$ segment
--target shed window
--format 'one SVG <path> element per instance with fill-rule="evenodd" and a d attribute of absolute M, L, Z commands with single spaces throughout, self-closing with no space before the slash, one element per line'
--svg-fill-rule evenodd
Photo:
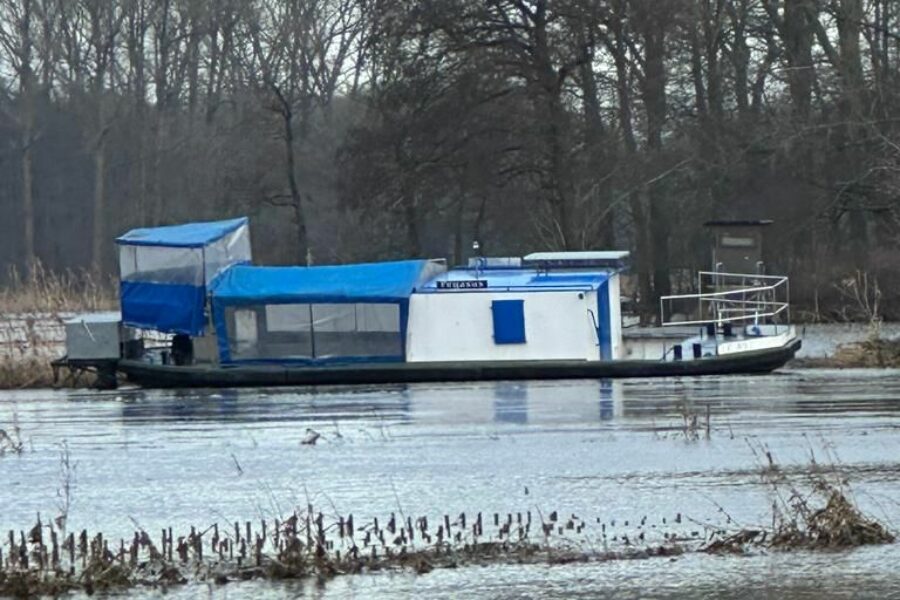
<path fill-rule="evenodd" d="M 492 304 L 493 328 L 494 340 L 496 344 L 512 344 L 525 343 L 524 300 L 494 300 Z"/>

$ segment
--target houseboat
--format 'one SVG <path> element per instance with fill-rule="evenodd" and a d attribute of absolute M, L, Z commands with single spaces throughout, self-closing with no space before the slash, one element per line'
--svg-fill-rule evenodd
<path fill-rule="evenodd" d="M 476 257 L 463 266 L 450 268 L 440 259 L 306 267 L 253 265 L 247 218 L 137 229 L 118 238 L 121 313 L 78 316 L 67 323 L 67 355 L 55 365 L 97 371 L 99 385 L 113 387 L 120 375 L 144 387 L 218 387 L 447 381 L 684 376 L 769 372 L 786 364 L 801 344 L 789 322 L 787 278 L 755 274 L 733 274 L 716 270 L 698 274 L 696 293 L 661 298 L 661 317 L 657 327 L 623 327 L 622 279 L 628 264 L 628 251 L 540 252 L 520 257 Z"/>

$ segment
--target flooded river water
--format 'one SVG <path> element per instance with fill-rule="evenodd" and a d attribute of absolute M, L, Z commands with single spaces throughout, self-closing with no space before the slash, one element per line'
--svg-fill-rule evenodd
<path fill-rule="evenodd" d="M 761 483 L 759 449 L 766 445 L 785 471 L 808 464 L 812 452 L 820 463 L 836 464 L 847 478 L 859 506 L 897 532 L 900 527 L 900 371 L 787 370 L 767 376 L 609 381 L 511 382 L 360 388 L 216 391 L 37 391 L 0 393 L 0 427 L 18 419 L 27 449 L 22 455 L 0 457 L 0 532 L 27 527 L 39 512 L 47 517 L 59 513 L 59 491 L 65 478 L 59 455 L 65 443 L 74 469 L 69 525 L 128 537 L 138 524 L 147 530 L 276 516 L 309 502 L 364 519 L 399 511 L 411 515 L 537 511 L 578 515 L 589 524 L 584 544 L 599 543 L 598 520 L 628 536 L 704 535 L 704 524 L 749 526 L 771 522 L 771 492 Z M 499 565 L 437 570 L 427 574 L 385 573 L 338 578 L 325 584 L 240 583 L 210 589 L 197 585 L 169 591 L 168 597 L 193 597 L 199 592 L 234 598 L 303 594 L 318 597 L 559 597 L 655 597 L 728 595 L 747 597 L 900 596 L 900 544 L 836 552 L 758 552 L 748 556 L 685 555 L 680 557 L 550 566 Z M 683 414 L 699 416 L 700 432 L 685 432 Z M 317 445 L 300 445 L 308 427 L 322 435 Z"/>

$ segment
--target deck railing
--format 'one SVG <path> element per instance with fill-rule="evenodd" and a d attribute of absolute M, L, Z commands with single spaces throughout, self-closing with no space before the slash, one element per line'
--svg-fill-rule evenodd
<path fill-rule="evenodd" d="M 789 322 L 789 283 L 787 277 L 755 274 L 742 274 L 702 271 L 698 275 L 698 293 L 664 296 L 660 298 L 660 317 L 662 326 L 676 326 L 741 322 L 757 324 L 763 321 L 783 318 Z"/>

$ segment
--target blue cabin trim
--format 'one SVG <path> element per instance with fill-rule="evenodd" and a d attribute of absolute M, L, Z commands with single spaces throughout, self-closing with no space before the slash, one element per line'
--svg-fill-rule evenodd
<path fill-rule="evenodd" d="M 601 360 L 610 360 L 613 358 L 612 353 L 612 343 L 611 339 L 612 319 L 609 294 L 609 282 L 605 281 L 599 288 L 597 292 L 598 314 L 598 330 L 597 334 L 600 347 L 600 356 Z"/>

